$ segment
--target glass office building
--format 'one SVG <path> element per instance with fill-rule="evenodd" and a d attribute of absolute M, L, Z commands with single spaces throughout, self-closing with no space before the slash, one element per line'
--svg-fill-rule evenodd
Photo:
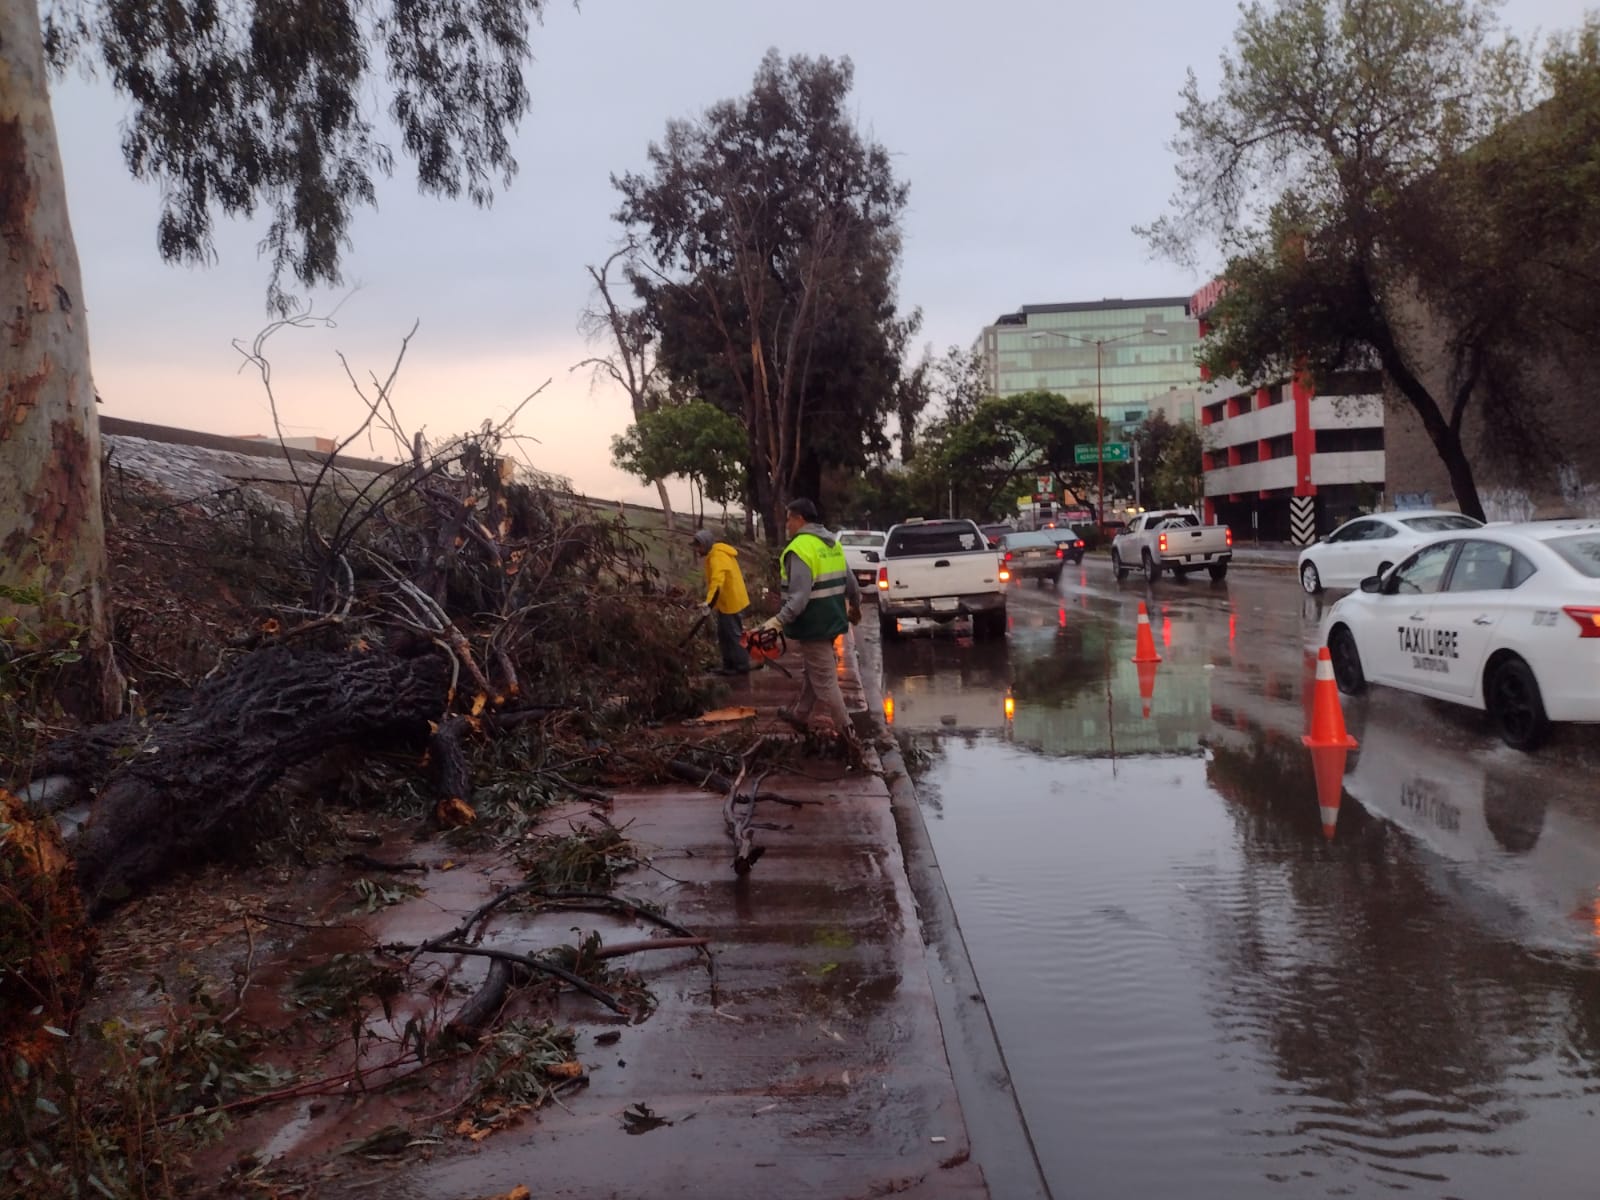
<path fill-rule="evenodd" d="M 988 370 L 991 392 L 1002 396 L 1037 390 L 1051 391 L 1094 407 L 1097 399 L 1097 354 L 1099 360 L 1101 409 L 1112 433 L 1140 422 L 1157 409 L 1165 409 L 1170 420 L 1194 420 L 1194 390 L 1202 379 L 1194 357 L 1200 335 L 1198 321 L 1191 316 L 1188 296 L 1030 305 L 1003 315 L 983 331 L 980 346 Z"/>

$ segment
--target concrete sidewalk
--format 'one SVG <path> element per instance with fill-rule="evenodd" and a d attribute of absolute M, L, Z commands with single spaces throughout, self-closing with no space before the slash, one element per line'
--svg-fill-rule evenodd
<path fill-rule="evenodd" d="M 525 1185 L 536 1197 L 987 1197 L 990 1193 L 971 1147 L 951 1068 L 889 791 L 879 773 L 847 773 L 836 760 L 810 760 L 795 772 L 767 777 L 762 789 L 803 802 L 800 807 L 758 804 L 763 856 L 748 876 L 735 876 L 719 795 L 689 787 L 649 788 L 617 794 L 611 819 L 652 855 L 652 867 L 622 882 L 619 893 L 650 902 L 712 941 L 720 973 L 716 1004 L 703 966 L 689 951 L 646 955 L 635 962 L 659 1003 L 642 1024 L 624 1025 L 580 997 L 564 997 L 562 1019 L 575 1023 L 590 1085 L 525 1125 L 387 1180 L 388 1195 L 419 1198 L 491 1196 Z M 797 653 L 784 661 L 796 679 L 770 667 L 730 683 L 728 703 L 756 706 L 760 716 L 745 727 L 793 733 L 771 714 L 799 691 Z M 841 640 L 840 680 L 851 708 L 866 712 L 853 637 Z M 631 1136 L 621 1114 L 638 1103 L 671 1123 Z M 585 915 L 564 914 L 563 923 L 599 928 L 608 940 L 647 935 Z M 602 1047 L 595 1038 L 620 1032 L 620 1040 Z"/>
<path fill-rule="evenodd" d="M 1243 544 L 1235 543 L 1232 564 L 1237 568 L 1296 570 L 1302 548 L 1294 545 L 1273 543 L 1253 544 Z"/>

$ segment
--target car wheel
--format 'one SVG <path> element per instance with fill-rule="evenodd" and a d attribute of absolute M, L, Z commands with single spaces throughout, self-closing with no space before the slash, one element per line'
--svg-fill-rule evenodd
<path fill-rule="evenodd" d="M 1500 737 L 1512 748 L 1526 752 L 1537 749 L 1549 736 L 1551 725 L 1543 706 L 1541 693 L 1531 668 L 1520 658 L 1508 657 L 1492 668 L 1486 683 L 1485 694 L 1486 705 Z"/>
<path fill-rule="evenodd" d="M 1210 577 L 1214 582 L 1220 582 L 1226 579 L 1228 571 L 1228 563 L 1220 563 L 1212 564 L 1208 569 Z"/>
<path fill-rule="evenodd" d="M 1328 647 L 1336 683 L 1340 692 L 1353 696 L 1362 694 L 1367 686 L 1357 646 L 1354 638 L 1346 626 L 1340 625 L 1331 630 L 1328 639 Z"/>
<path fill-rule="evenodd" d="M 1129 569 L 1123 563 L 1117 551 L 1114 548 L 1111 553 L 1111 560 L 1115 576 L 1119 581 L 1126 579 L 1129 573 Z"/>
<path fill-rule="evenodd" d="M 1144 575 L 1148 583 L 1153 583 L 1159 580 L 1162 570 L 1161 566 L 1147 550 L 1142 555 Z"/>
<path fill-rule="evenodd" d="M 1308 560 L 1301 566 L 1300 579 L 1303 590 L 1309 595 L 1318 595 L 1323 589 L 1318 571 L 1314 564 Z"/>

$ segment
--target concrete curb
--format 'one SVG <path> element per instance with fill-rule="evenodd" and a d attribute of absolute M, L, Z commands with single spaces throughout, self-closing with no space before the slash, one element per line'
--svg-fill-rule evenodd
<path fill-rule="evenodd" d="M 888 790 L 907 873 L 917 905 L 923 941 L 930 955 L 929 972 L 949 1061 L 974 1154 L 993 1196 L 1021 1200 L 1053 1200 L 1031 1134 L 1014 1091 L 1009 1070 L 934 852 L 914 787 L 894 735 L 883 719 L 882 699 L 875 684 L 860 668 L 860 642 L 853 629 L 847 641 L 850 661 L 868 708 L 864 716 L 871 732 L 868 767 L 880 771 Z"/>

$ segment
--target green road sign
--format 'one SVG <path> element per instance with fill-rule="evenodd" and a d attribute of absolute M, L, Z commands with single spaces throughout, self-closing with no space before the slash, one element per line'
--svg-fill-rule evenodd
<path fill-rule="evenodd" d="M 1129 448 L 1127 443 L 1105 443 L 1099 461 L 1114 463 L 1129 462 Z M 1096 463 L 1096 444 L 1076 444 L 1075 449 L 1075 463 L 1079 465 Z"/>

